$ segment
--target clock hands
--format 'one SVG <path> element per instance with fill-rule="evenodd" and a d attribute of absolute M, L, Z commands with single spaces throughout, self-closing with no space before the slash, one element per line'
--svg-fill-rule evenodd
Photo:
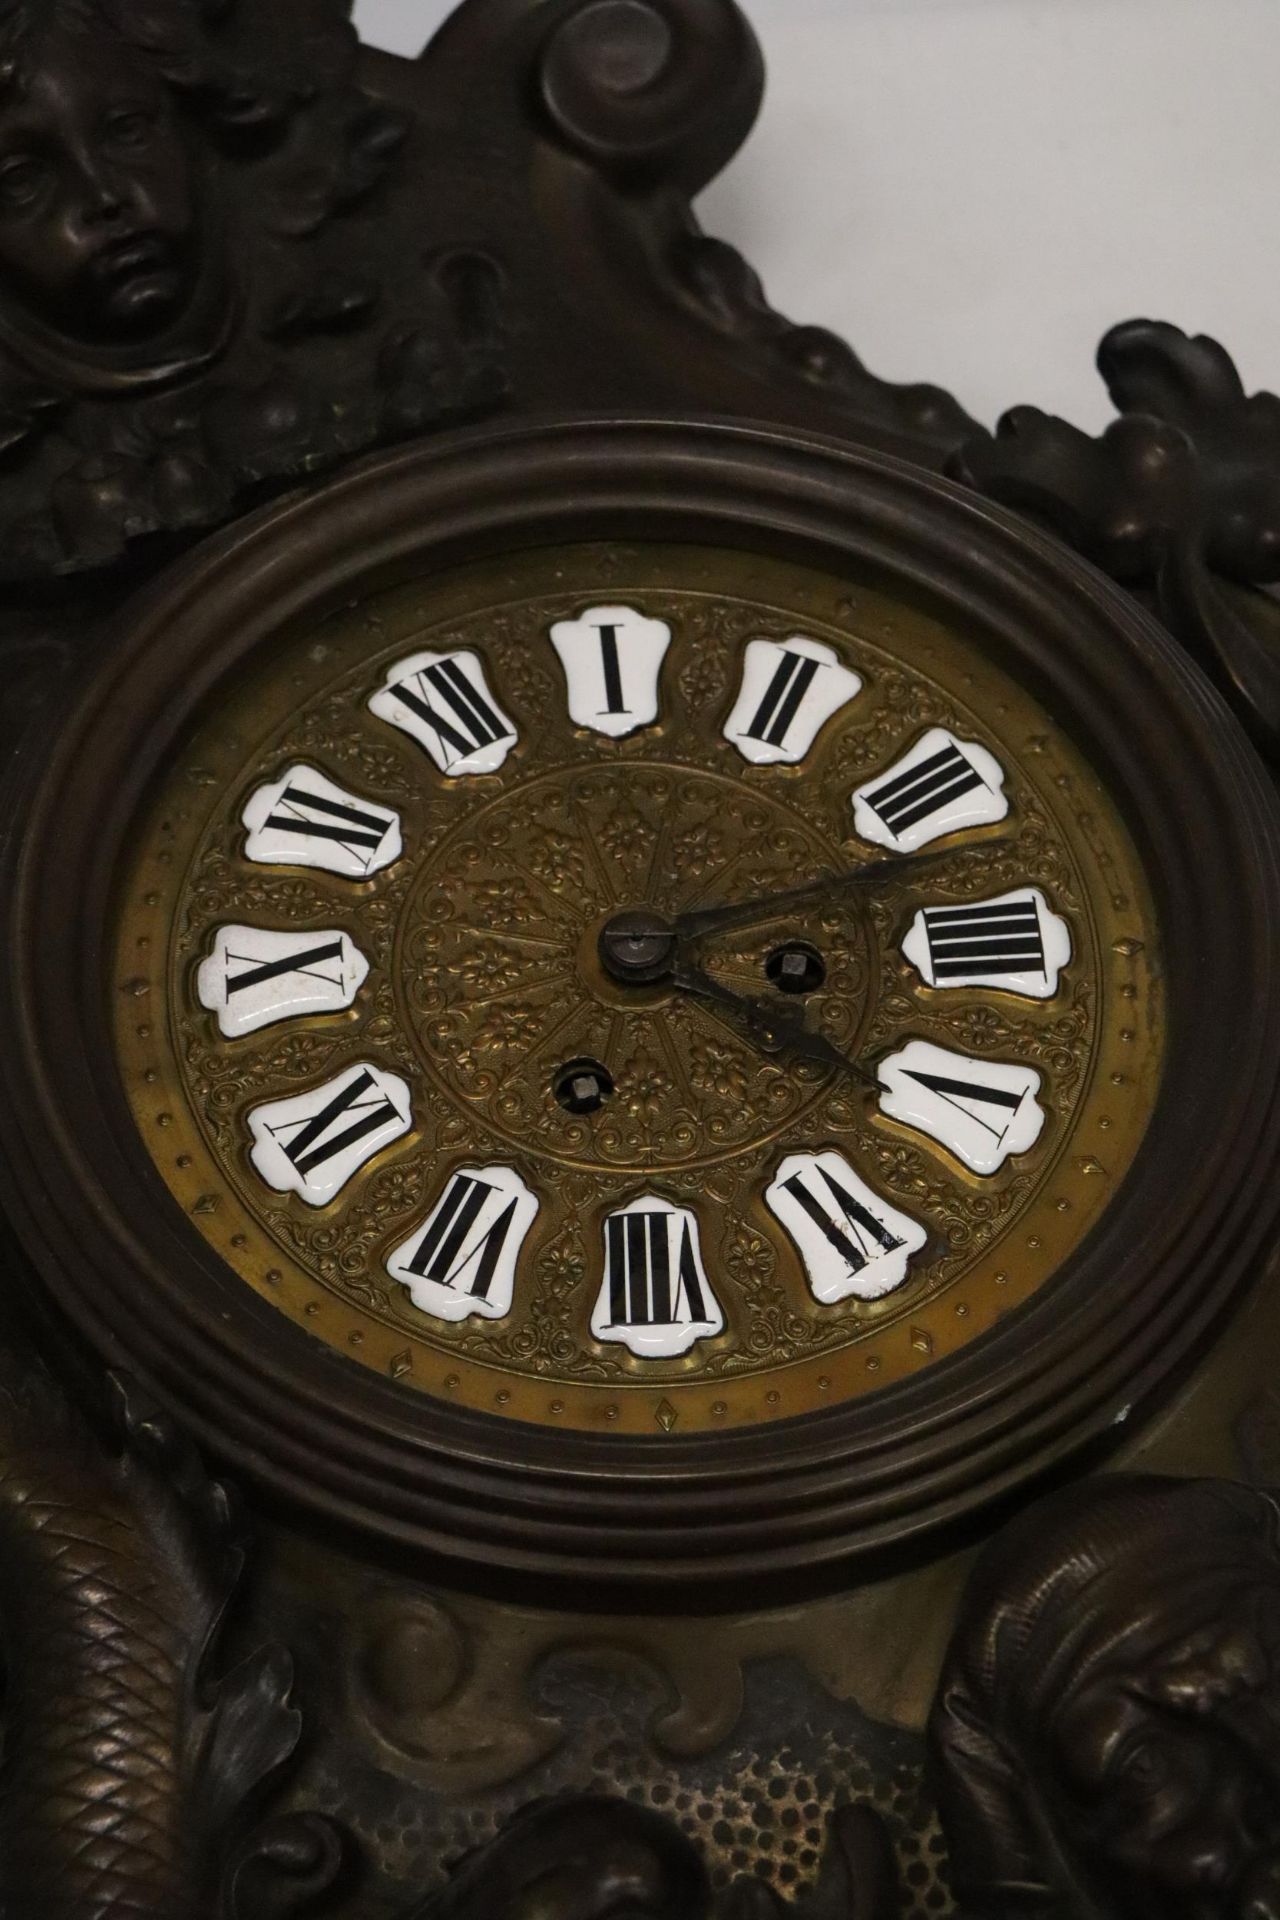
<path fill-rule="evenodd" d="M 818 1065 L 851 1073 L 870 1086 L 879 1087 L 878 1079 L 856 1059 L 841 1052 L 825 1036 L 809 1029 L 802 1021 L 760 999 L 741 995 L 717 982 L 703 970 L 682 959 L 677 959 L 667 977 L 671 985 L 704 1000 L 734 1018 L 754 1046 L 769 1057 L 785 1052 Z"/>
<path fill-rule="evenodd" d="M 821 904 L 838 895 L 866 889 L 905 873 L 912 874 L 976 852 L 991 854 L 1012 844 L 1004 839 L 926 854 L 905 855 L 876 860 L 798 887 L 716 907 L 694 910 L 670 918 L 644 908 L 617 914 L 600 934 L 599 951 L 604 970 L 619 984 L 636 987 L 665 983 L 703 1000 L 731 1018 L 756 1048 L 769 1056 L 787 1053 L 828 1068 L 850 1073 L 878 1090 L 879 1081 L 868 1069 L 797 1018 L 761 998 L 742 995 L 721 984 L 689 958 L 689 948 L 703 938 Z"/>
<path fill-rule="evenodd" d="M 928 870 L 937 865 L 976 853 L 994 854 L 1013 845 L 1009 839 L 1004 838 L 923 854 L 900 855 L 871 861 L 798 887 L 716 907 L 697 909 L 676 916 L 669 924 L 676 943 L 694 942 L 708 935 L 782 917 L 792 911 L 823 903 L 832 897 L 873 887 L 883 881 Z"/>

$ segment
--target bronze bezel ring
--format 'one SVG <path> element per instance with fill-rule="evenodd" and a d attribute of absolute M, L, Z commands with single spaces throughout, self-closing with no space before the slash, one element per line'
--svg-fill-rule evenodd
<path fill-rule="evenodd" d="M 314 495 L 273 506 L 180 561 L 122 613 L 84 690 L 31 779 L 23 829 L 9 844 L 2 890 L 7 964 L 0 992 L 0 1122 L 6 1207 L 39 1288 L 93 1354 L 134 1374 L 224 1466 L 311 1521 L 413 1552 L 457 1579 L 500 1583 L 517 1574 L 584 1605 L 717 1605 L 836 1581 L 944 1534 L 1128 1429 L 1202 1359 L 1215 1328 L 1274 1246 L 1280 1203 L 1280 831 L 1275 795 L 1243 733 L 1205 681 L 1138 605 L 1050 538 L 921 470 L 825 441 L 728 423 L 618 420 L 462 433 L 364 462 Z M 647 1439 L 551 1433 L 428 1400 L 347 1363 L 283 1319 L 226 1269 L 165 1190 L 131 1119 L 111 1044 L 112 907 L 131 828 L 194 716 L 253 649 L 376 588 L 491 552 L 607 537 L 708 542 L 799 558 L 844 578 L 875 574 L 977 630 L 1005 667 L 1023 677 L 1087 754 L 1126 818 L 1151 878 L 1168 961 L 1168 1067 L 1150 1134 L 1101 1225 L 1037 1298 L 968 1350 L 864 1400 L 746 1432 Z"/>

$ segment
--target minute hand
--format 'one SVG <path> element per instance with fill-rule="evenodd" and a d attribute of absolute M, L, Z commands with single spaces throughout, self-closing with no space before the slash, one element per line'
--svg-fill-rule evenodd
<path fill-rule="evenodd" d="M 863 890 L 905 873 L 914 874 L 959 857 L 980 853 L 992 855 L 1008 849 L 1014 843 L 1006 838 L 924 854 L 892 856 L 833 874 L 804 886 L 722 906 L 687 912 L 675 918 L 672 929 L 678 942 L 694 941 L 704 936 L 761 921 L 785 917 L 793 911 L 824 902 L 835 895 Z"/>

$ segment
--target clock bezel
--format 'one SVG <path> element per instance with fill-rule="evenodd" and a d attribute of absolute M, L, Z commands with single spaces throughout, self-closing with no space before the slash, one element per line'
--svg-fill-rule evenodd
<path fill-rule="evenodd" d="M 14 968 L 0 1005 L 5 1203 L 38 1276 L 81 1337 L 174 1406 L 204 1446 L 310 1517 L 424 1552 L 471 1579 L 516 1571 L 572 1589 L 579 1604 L 671 1595 L 714 1601 L 747 1581 L 756 1595 L 775 1577 L 822 1579 L 961 1521 L 1114 1434 L 1183 1376 L 1272 1241 L 1280 1208 L 1280 1009 L 1269 990 L 1280 965 L 1280 829 L 1275 798 L 1243 734 L 1214 693 L 1140 607 L 1044 535 L 921 471 L 834 443 L 724 423 L 540 423 L 516 432 L 472 433 L 369 461 L 314 496 L 273 507 L 178 564 L 126 610 L 80 704 L 60 730 L 5 877 L 5 919 Z M 236 661 L 308 612 L 319 616 L 377 586 L 496 551 L 612 536 L 768 547 L 832 571 L 870 565 L 983 626 L 1069 724 L 1097 768 L 1120 793 L 1155 890 L 1167 953 L 1196 957 L 1170 969 L 1168 1075 L 1149 1139 L 1098 1229 L 1036 1300 L 968 1350 L 870 1398 L 758 1430 L 648 1439 L 555 1434 L 429 1401 L 347 1364 L 284 1320 L 226 1269 L 173 1202 L 134 1128 L 110 1046 L 111 910 L 124 837 L 171 742 Z"/>

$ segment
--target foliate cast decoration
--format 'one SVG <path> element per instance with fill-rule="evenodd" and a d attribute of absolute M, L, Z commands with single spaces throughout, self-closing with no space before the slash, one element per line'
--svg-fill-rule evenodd
<path fill-rule="evenodd" d="M 1193 1899 L 1209 1920 L 1271 1914 L 1280 1900 L 1280 1805 L 1274 1787 L 1280 1641 L 1280 1505 L 1265 1492 L 1226 1483 L 1118 1475 L 1085 1481 L 1023 1512 L 989 1548 L 966 1590 L 930 1724 L 934 1780 L 959 1908 L 984 1920 L 1016 1920 L 1035 1902 L 1085 1920 L 1161 1920 Z M 9 1752 L 4 1895 L 16 1912 L 58 1900 L 67 1913 L 203 1914 L 218 1920 L 342 1910 L 337 1879 L 353 1843 L 332 1820 L 303 1812 L 258 1819 L 259 1797 L 293 1756 L 301 1732 L 286 1654 L 269 1647 L 218 1677 L 217 1630 L 245 1563 L 244 1541 L 225 1490 L 209 1482 L 170 1422 L 119 1388 L 121 1454 L 103 1453 L 25 1348 L 8 1347 L 0 1511 L 14 1587 L 5 1589 Z M 549 1915 L 607 1916 L 624 1890 L 630 1911 L 658 1920 L 780 1920 L 794 1905 L 758 1878 L 739 1879 L 715 1896 L 701 1847 L 668 1817 L 628 1801 L 589 1793 L 536 1802 L 453 1867 L 435 1892 L 392 1910 L 409 1920 L 519 1920 L 535 1888 L 556 1887 Z M 816 1878 L 794 1904 L 822 1920 L 906 1920 L 913 1896 L 900 1880 L 891 1827 L 872 1805 L 836 1805 Z M 432 1644 L 456 1631 L 434 1607 Z"/>
<path fill-rule="evenodd" d="M 1167 626 L 1217 682 L 1265 755 L 1280 756 L 1280 615 L 1266 589 L 1280 581 L 1280 399 L 1267 391 L 1249 396 L 1228 353 L 1213 339 L 1188 336 L 1168 324 L 1134 320 L 1112 330 L 1101 343 L 1098 365 L 1121 416 L 1097 439 L 1028 405 L 1007 413 L 994 435 L 976 434 L 951 458 L 951 472 L 1000 502 L 1041 520 L 1121 583 L 1151 597 Z"/>
<path fill-rule="evenodd" d="M 1032 1910 L 1084 1920 L 1167 1920 L 1172 1912 L 1229 1920 L 1280 1911 L 1280 1798 L 1276 1790 L 1276 1728 L 1280 1705 L 1280 1506 L 1268 1493 L 1225 1482 L 1118 1475 L 1087 1480 L 1030 1507 L 995 1539 L 971 1576 L 937 1691 L 930 1724 L 931 1771 L 958 1912 L 977 1920 L 1022 1920 Z M 468 1860 L 416 1914 L 416 1920 L 515 1920 L 534 1880 L 557 1864 L 567 1913 L 607 1913 L 609 1886 L 622 1877 L 639 1913 L 666 1920 L 777 1920 L 796 1911 L 818 1920 L 903 1920 L 917 1909 L 914 1889 L 901 1878 L 890 1823 L 868 1803 L 835 1806 L 818 1872 L 792 1903 L 762 1879 L 737 1880 L 713 1898 L 699 1852 L 674 1823 L 624 1801 L 587 1796 L 531 1806 Z"/>
<path fill-rule="evenodd" d="M 900 1901 L 896 1863 L 885 1823 L 872 1808 L 844 1807 L 832 1818 L 815 1890 L 796 1904 L 786 1900 L 759 1879 L 741 1878 L 716 1897 L 701 1852 L 673 1819 L 613 1797 L 567 1795 L 523 1810 L 487 1845 L 456 1866 L 446 1886 L 402 1920 L 523 1920 L 534 1897 L 549 1920 L 607 1920 L 622 1909 L 637 1920 L 776 1920 L 800 1911 L 816 1920 L 896 1920 L 908 1910 Z"/>
<path fill-rule="evenodd" d="M 231 517 L 251 491 L 322 470 L 368 446 L 492 409 L 506 396 L 502 269 L 482 251 L 423 245 L 419 198 L 402 164 L 413 115 L 361 88 L 356 37 L 342 5 L 323 0 L 163 6 L 112 0 L 18 0 L 4 14 L 0 136 L 7 158 L 0 190 L 0 515 L 6 576 L 19 579 L 109 564 L 143 534 L 194 530 Z M 73 218 L 57 219 L 59 170 L 75 180 Z"/>
<path fill-rule="evenodd" d="M 508 8 L 467 5 L 422 62 L 374 61 L 360 49 L 343 0 L 222 1 L 12 0 L 0 30 L 6 77 L 0 101 L 0 141 L 8 156 L 0 202 L 0 516 L 4 577 L 16 582 L 113 566 L 149 534 L 189 535 L 232 519 L 268 491 L 334 468 L 369 448 L 479 418 L 507 406 L 606 406 L 643 386 L 689 402 L 681 348 L 711 334 L 707 375 L 725 410 L 782 412 L 819 424 L 824 399 L 861 431 L 915 448 L 931 465 L 962 442 L 974 423 L 937 388 L 896 388 L 871 376 L 837 337 L 776 316 L 734 251 L 697 233 L 689 202 L 739 148 L 758 112 L 764 71 L 755 37 L 734 0 L 589 0 L 560 7 L 539 44 Z M 607 217 L 590 228 L 602 270 L 644 307 L 652 338 L 619 346 L 563 357 L 563 340 L 584 318 L 545 286 L 542 264 L 582 212 L 570 191 L 527 206 L 507 188 L 532 174 L 536 149 L 566 148 L 591 163 Z M 489 115 L 489 175 L 465 173 L 479 110 Z M 589 328 L 610 310 L 608 294 L 574 289 Z M 509 83 L 470 100 L 473 75 L 507 66 Z M 55 218 L 60 174 L 74 179 L 74 218 Z M 637 285 L 625 281 L 639 231 L 649 266 Z"/>
<path fill-rule="evenodd" d="M 113 1381 L 115 1451 L 107 1451 L 8 1324 L 0 1357 L 0 1595 L 5 1641 L 6 1782 L 1 1892 L 6 1910 L 16 1914 L 206 1916 L 211 1920 L 281 1920 L 325 1891 L 341 1868 L 343 1844 L 336 1826 L 317 1815 L 295 1813 L 262 1820 L 261 1801 L 296 1753 L 302 1721 L 291 1700 L 292 1664 L 284 1648 L 265 1644 L 228 1669 L 220 1629 L 245 1567 L 246 1542 L 234 1502 L 223 1487 L 209 1480 L 172 1423 L 123 1382 Z"/>
<path fill-rule="evenodd" d="M 776 401 L 790 390 L 802 406 L 806 398 L 841 409 L 864 428 L 912 440 L 930 462 L 961 443 L 975 424 L 951 396 L 932 385 L 896 385 L 871 375 L 844 340 L 823 327 L 795 324 L 771 308 L 756 272 L 731 245 L 702 233 L 688 204 L 732 155 L 755 121 L 765 78 L 760 52 L 743 12 L 732 0 L 584 0 L 554 28 L 540 56 L 539 85 L 542 106 L 558 138 L 625 188 L 675 185 L 656 221 L 665 278 L 677 299 L 724 343 L 723 349 Z"/>

